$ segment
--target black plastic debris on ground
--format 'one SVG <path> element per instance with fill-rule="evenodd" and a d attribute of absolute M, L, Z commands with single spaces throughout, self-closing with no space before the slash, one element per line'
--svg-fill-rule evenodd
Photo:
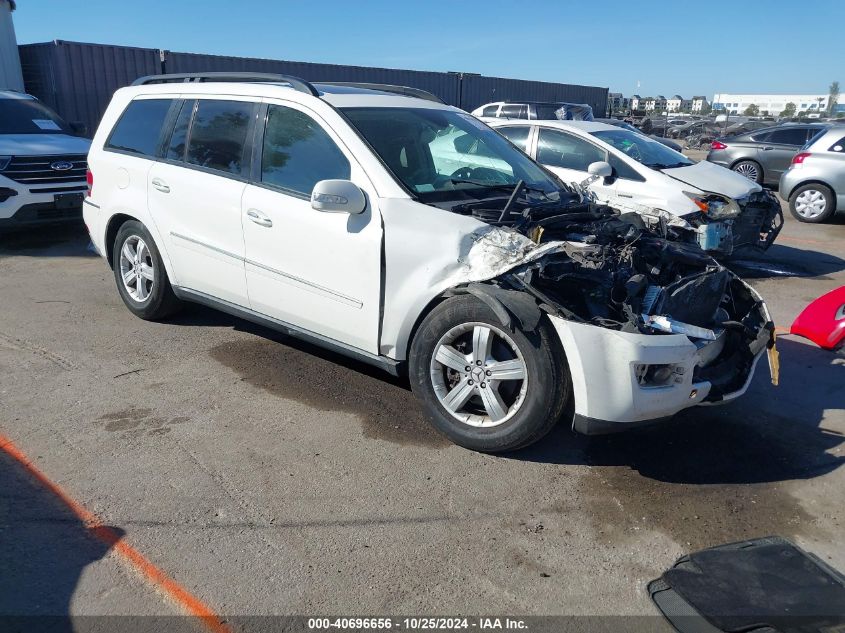
<path fill-rule="evenodd" d="M 759 633 L 837 633 L 845 631 L 845 576 L 819 559 L 780 537 L 766 537 L 711 548 L 683 556 L 660 578 L 649 583 L 648 591 L 658 608 L 680 633 L 752 632 Z"/>

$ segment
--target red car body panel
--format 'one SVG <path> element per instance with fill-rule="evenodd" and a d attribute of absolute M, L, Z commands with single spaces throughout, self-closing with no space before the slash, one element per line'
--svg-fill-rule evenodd
<path fill-rule="evenodd" d="M 835 350 L 845 345 L 845 285 L 818 298 L 808 305 L 795 320 L 791 328 L 791 333 L 804 337 L 812 341 L 824 349 Z"/>

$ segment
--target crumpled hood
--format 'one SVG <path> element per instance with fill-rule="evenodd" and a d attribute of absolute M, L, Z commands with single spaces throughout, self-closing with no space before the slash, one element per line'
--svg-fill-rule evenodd
<path fill-rule="evenodd" d="M 24 134 L 16 135 L 2 134 L 0 138 L 0 156 L 22 156 L 45 155 L 74 154 L 87 154 L 91 145 L 91 140 L 64 134 Z"/>
<path fill-rule="evenodd" d="M 693 165 L 689 166 L 662 170 L 663 173 L 673 178 L 697 188 L 704 192 L 716 193 L 735 199 L 742 198 L 750 194 L 761 190 L 761 186 L 734 172 L 721 166 L 705 161 L 701 161 Z"/>

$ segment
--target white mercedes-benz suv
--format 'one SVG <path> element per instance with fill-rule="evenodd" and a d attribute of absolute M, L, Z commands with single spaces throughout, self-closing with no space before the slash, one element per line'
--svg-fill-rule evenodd
<path fill-rule="evenodd" d="M 60 222 L 81 222 L 83 196 L 86 190 L 86 156 L 91 141 L 74 135 L 81 130 L 65 122 L 52 110 L 32 96 L 14 91 L 0 91 L 0 233 L 6 230 Z"/>
<path fill-rule="evenodd" d="M 773 342 L 773 326 L 766 307 L 755 291 L 695 246 L 668 241 L 645 229 L 638 219 L 587 202 L 484 123 L 422 91 L 394 86 L 311 83 L 285 76 L 207 74 L 150 76 L 116 92 L 93 140 L 84 218 L 94 243 L 113 270 L 117 288 L 128 309 L 143 319 L 163 319 L 183 301 L 199 302 L 266 325 L 397 373 L 405 373 L 434 426 L 458 444 L 481 451 L 509 451 L 539 440 L 566 413 L 577 430 L 588 433 L 607 432 L 666 417 L 690 406 L 727 401 L 745 392 L 758 359 Z"/>

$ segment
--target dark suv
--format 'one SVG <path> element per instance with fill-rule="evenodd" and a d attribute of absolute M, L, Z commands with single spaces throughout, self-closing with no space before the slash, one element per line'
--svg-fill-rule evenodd
<path fill-rule="evenodd" d="M 777 185 L 781 176 L 788 167 L 792 158 L 808 141 L 821 132 L 827 129 L 827 124 L 786 124 L 717 139 L 712 142 L 707 160 L 733 170 L 750 179 L 762 184 Z"/>

